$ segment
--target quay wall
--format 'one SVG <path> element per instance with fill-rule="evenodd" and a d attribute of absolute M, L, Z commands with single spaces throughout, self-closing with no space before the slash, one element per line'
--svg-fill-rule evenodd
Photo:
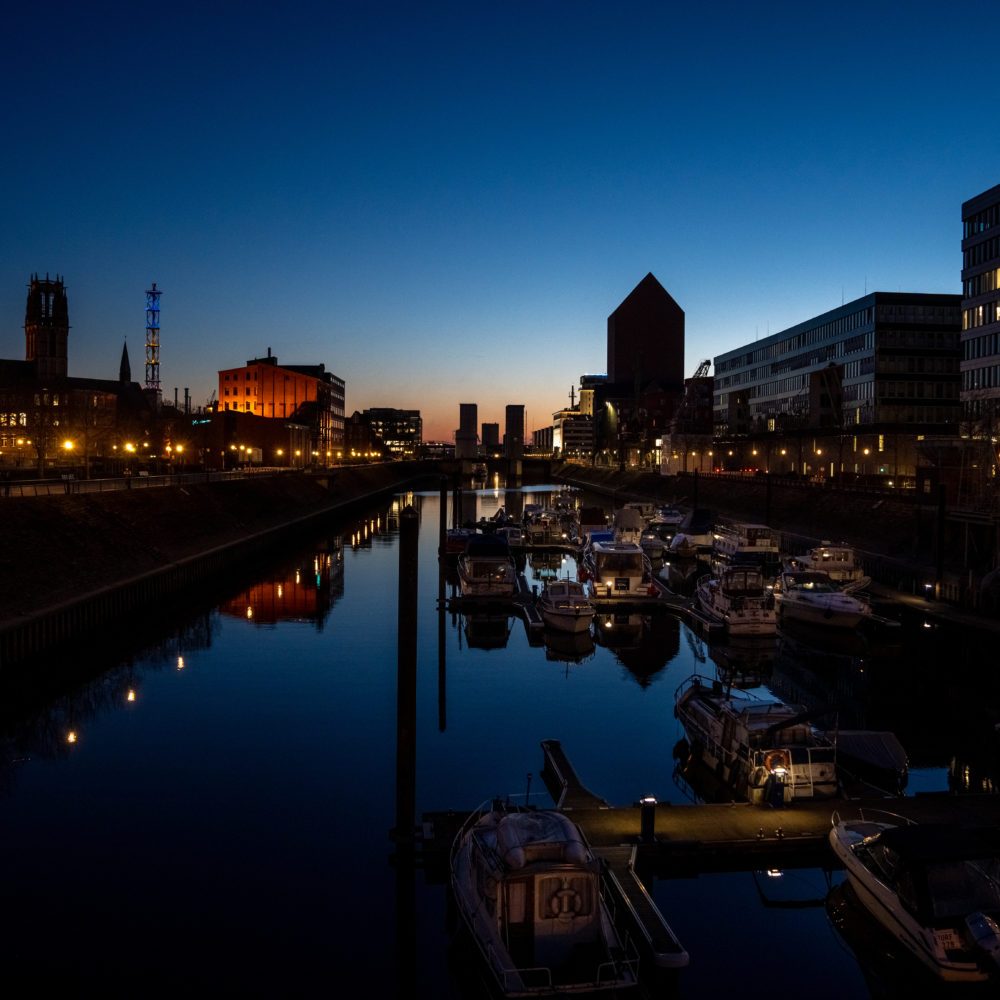
<path fill-rule="evenodd" d="M 917 495 L 915 491 L 884 491 L 835 487 L 775 477 L 683 474 L 671 476 L 566 463 L 553 469 L 553 478 L 606 496 L 615 507 L 628 500 L 680 503 L 709 508 L 729 519 L 768 524 L 779 532 L 785 552 L 801 551 L 824 540 L 849 542 L 859 551 L 867 573 L 875 580 L 903 593 L 922 594 L 928 582 L 937 582 L 939 599 L 991 614 L 1000 610 L 1000 594 L 986 585 L 997 562 L 997 520 L 992 517 L 964 517 L 963 513 L 939 508 L 938 497 Z"/>
<path fill-rule="evenodd" d="M 155 605 L 161 607 L 199 584 L 245 567 L 264 547 L 275 544 L 292 531 L 310 529 L 327 517 L 388 493 L 412 487 L 423 477 L 437 475 L 434 464 L 412 462 L 336 470 L 329 474 L 292 473 L 137 490 L 0 499 L 4 540 L 0 555 L 0 671 L 111 624 L 132 619 Z"/>

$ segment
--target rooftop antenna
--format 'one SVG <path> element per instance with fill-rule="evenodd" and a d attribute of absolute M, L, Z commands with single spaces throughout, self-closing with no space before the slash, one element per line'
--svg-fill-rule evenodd
<path fill-rule="evenodd" d="M 570 395 L 571 409 L 573 409 L 575 405 L 575 385 L 571 383 L 570 391 Z"/>
<path fill-rule="evenodd" d="M 161 293 L 154 282 L 151 289 L 146 289 L 146 340 L 145 381 L 147 389 L 154 390 L 159 394 L 160 388 L 159 361 L 159 340 L 160 324 L 159 320 L 160 308 L 159 304 Z"/>

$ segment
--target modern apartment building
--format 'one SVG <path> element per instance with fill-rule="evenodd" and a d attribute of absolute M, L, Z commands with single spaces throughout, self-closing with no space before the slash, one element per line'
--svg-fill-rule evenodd
<path fill-rule="evenodd" d="M 1000 184 L 967 201 L 962 206 L 963 237 L 962 242 L 962 269 L 961 398 L 966 431 L 972 435 L 987 434 L 994 437 L 1000 418 Z"/>
<path fill-rule="evenodd" d="M 523 457 L 524 449 L 525 425 L 525 409 L 523 404 L 510 404 L 506 406 L 505 418 L 504 454 L 507 459 L 519 459 Z"/>
<path fill-rule="evenodd" d="M 460 413 L 459 427 L 455 433 L 455 457 L 461 459 L 469 459 L 476 458 L 478 453 L 478 436 L 477 432 L 478 418 L 478 409 L 476 403 L 459 403 Z"/>

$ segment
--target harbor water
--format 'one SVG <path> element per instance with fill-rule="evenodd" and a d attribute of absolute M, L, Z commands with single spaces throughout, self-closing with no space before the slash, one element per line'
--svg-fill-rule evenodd
<path fill-rule="evenodd" d="M 913 609 L 877 608 L 902 624 L 842 640 L 801 632 L 751 644 L 708 643 L 669 612 L 598 615 L 593 637 L 530 635 L 515 613 L 466 614 L 439 607 L 439 495 L 402 495 L 261 565 L 252 577 L 229 580 L 210 603 L 178 607 L 172 626 L 152 633 L 141 621 L 4 683 L 2 819 L 5 978 L 33 989 L 106 996 L 301 996 L 471 998 L 489 995 L 468 941 L 455 931 L 443 857 L 412 865 L 390 834 L 398 825 L 397 803 L 413 796 L 415 815 L 450 810 L 464 814 L 493 796 L 551 806 L 541 778 L 542 739 L 559 739 L 586 785 L 613 804 L 629 805 L 646 795 L 682 806 L 705 791 L 678 771 L 672 750 L 684 734 L 673 715 L 674 691 L 690 674 L 738 670 L 759 694 L 838 705 L 841 726 L 894 730 L 911 758 L 908 794 L 993 792 L 1000 684 L 992 673 L 991 638 L 947 629 Z M 837 870 L 701 873 L 658 879 L 649 889 L 691 957 L 665 995 L 859 997 L 936 988 L 857 912 Z M 416 670 L 411 751 L 397 762 L 399 522 L 409 505 L 418 516 Z M 547 488 L 507 494 L 499 487 L 466 494 L 466 514 L 477 518 L 547 500 Z M 529 586 L 578 572 L 573 555 L 528 553 L 523 568 Z"/>

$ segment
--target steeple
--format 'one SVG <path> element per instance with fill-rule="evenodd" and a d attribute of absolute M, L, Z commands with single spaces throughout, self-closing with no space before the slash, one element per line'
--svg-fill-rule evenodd
<path fill-rule="evenodd" d="M 124 342 L 121 359 L 119 375 L 119 381 L 123 383 L 132 383 L 130 364 L 127 348 L 127 342 Z"/>

